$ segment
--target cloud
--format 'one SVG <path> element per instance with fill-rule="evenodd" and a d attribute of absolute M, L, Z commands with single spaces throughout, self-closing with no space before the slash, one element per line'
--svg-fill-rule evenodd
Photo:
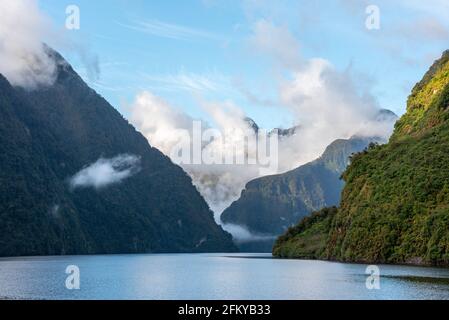
<path fill-rule="evenodd" d="M 130 120 L 138 129 L 143 135 L 147 137 L 152 145 L 156 147 L 167 155 L 170 155 L 171 150 L 180 143 L 187 140 L 190 136 L 192 129 L 193 118 L 169 104 L 169 103 L 151 93 L 146 91 L 139 94 L 131 107 Z"/>
<path fill-rule="evenodd" d="M 299 62 L 300 48 L 299 44 L 295 38 L 290 32 L 286 26 L 278 26 L 267 20 L 261 19 L 254 24 L 252 28 L 253 33 L 249 40 L 250 46 L 258 52 L 271 56 L 279 63 L 283 66 L 288 68 L 297 67 Z"/>
<path fill-rule="evenodd" d="M 252 233 L 246 228 L 244 226 L 232 224 L 224 224 L 223 229 L 233 235 L 233 239 L 238 243 L 245 243 L 259 241 L 269 240 L 273 240 L 277 238 L 277 236 L 269 235 L 257 235 Z"/>
<path fill-rule="evenodd" d="M 46 48 L 42 43 L 42 39 L 51 32 L 51 22 L 38 8 L 36 1 L 32 0 L 2 0 L 0 3 L 0 12 L 2 12 L 2 17 L 0 20 L 0 72 L 9 80 L 11 84 L 31 89 L 41 85 L 51 85 L 55 79 L 57 67 L 55 62 L 48 54 Z"/>
<path fill-rule="evenodd" d="M 354 16 L 358 16 L 362 19 L 366 19 L 365 8 L 369 5 L 375 5 L 379 7 L 380 13 L 380 29 L 373 31 L 367 29 L 350 27 L 352 28 L 346 32 L 355 32 L 365 40 L 367 45 L 372 47 L 374 51 L 383 52 L 388 55 L 390 59 L 404 63 L 405 65 L 414 67 L 419 66 L 424 67 L 438 57 L 445 48 L 445 44 L 449 39 L 449 3 L 444 0 L 431 0 L 427 1 L 413 0 L 401 0 L 393 1 L 379 0 L 374 3 L 367 0 L 338 0 L 339 5 L 349 14 L 346 18 L 351 18 L 354 22 Z M 344 15 L 341 19 L 345 19 Z"/>
<path fill-rule="evenodd" d="M 233 81 L 233 83 L 234 87 L 252 104 L 261 106 L 270 107 L 278 105 L 276 100 L 269 97 L 262 97 L 248 89 L 244 82 L 240 79 L 236 77 Z"/>
<path fill-rule="evenodd" d="M 184 170 L 191 176 L 193 183 L 201 194 L 205 199 L 214 213 L 215 220 L 221 224 L 220 217 L 222 212 L 234 201 L 238 199 L 247 182 L 260 176 L 260 174 L 257 166 L 243 165 L 209 165 L 183 166 Z"/>
<path fill-rule="evenodd" d="M 272 101 L 267 101 L 266 105 L 286 109 L 293 117 L 290 122 L 298 126 L 293 134 L 280 137 L 278 155 L 279 166 L 273 174 L 288 171 L 319 157 L 328 145 L 335 140 L 355 136 L 388 138 L 392 131 L 395 119 L 391 118 L 379 122 L 380 105 L 372 94 L 370 78 L 356 72 L 350 66 L 345 70 L 338 70 L 329 61 L 320 58 L 306 59 L 301 57 L 299 44 L 291 33 L 284 27 L 280 27 L 266 20 L 260 20 L 254 24 L 253 33 L 248 40 L 251 46 L 257 49 L 257 54 L 262 54 L 271 58 L 275 66 L 281 71 L 274 80 L 276 94 Z M 188 140 L 192 133 L 192 122 L 196 120 L 180 109 L 149 92 L 139 94 L 131 108 L 131 121 L 147 138 L 151 144 L 169 156 L 174 146 Z M 214 212 L 218 223 L 223 210 L 239 197 L 247 182 L 263 175 L 260 164 L 236 164 L 232 165 L 200 164 L 195 165 L 179 163 L 192 178 L 193 182 Z M 234 148 L 245 141 L 251 131 L 251 124 L 245 110 L 231 101 L 208 101 L 197 97 L 197 102 L 204 112 L 209 122 L 202 121 L 203 128 L 217 129 L 225 135 L 226 141 L 216 139 L 200 145 L 203 151 L 226 156 L 234 152 Z M 265 101 L 258 95 L 251 92 L 252 100 Z M 254 155 L 255 149 L 245 150 L 250 157 Z M 235 233 L 245 234 L 234 228 Z"/>
<path fill-rule="evenodd" d="M 42 86 L 52 85 L 57 77 L 57 64 L 49 50 L 49 46 L 65 49 L 67 54 L 74 52 L 84 67 L 86 75 L 91 81 L 98 80 L 100 73 L 99 61 L 97 55 L 93 54 L 86 44 L 84 39 L 69 38 L 66 32 L 55 27 L 49 17 L 42 12 L 39 8 L 37 0 L 1 0 L 0 5 L 0 11 L 2 15 L 0 22 L 0 73 L 4 75 L 11 84 L 32 90 Z"/>
<path fill-rule="evenodd" d="M 237 200 L 246 183 L 260 175 L 259 170 L 260 166 L 255 164 L 250 164 L 245 161 L 245 163 L 221 164 L 182 165 L 192 178 L 193 182 L 197 187 L 200 192 L 205 198 L 214 212 L 217 222 L 220 221 L 219 217 L 224 209 L 229 206 L 232 201 Z M 242 109 L 230 101 L 218 102 L 203 101 L 200 102 L 203 109 L 211 120 L 210 127 L 221 133 L 222 139 L 216 139 L 204 144 L 202 148 L 204 154 L 222 155 L 222 158 L 228 158 L 233 157 L 243 159 L 256 158 L 256 150 L 254 145 L 248 144 L 247 149 L 242 149 L 238 147 L 244 145 L 249 140 L 256 141 L 256 134 Z"/>
<path fill-rule="evenodd" d="M 449 28 L 444 24 L 441 21 L 428 17 L 422 18 L 412 21 L 407 21 L 402 23 L 395 27 L 395 30 L 393 30 L 397 36 L 401 37 L 409 41 L 442 41 L 449 39 Z"/>
<path fill-rule="evenodd" d="M 100 189 L 110 185 L 119 183 L 140 171 L 140 157 L 134 155 L 122 154 L 110 159 L 101 158 L 84 168 L 74 175 L 69 181 L 70 185 L 73 189 L 80 188 L 85 188 L 92 187 L 96 189 Z"/>
<path fill-rule="evenodd" d="M 349 138 L 354 135 L 369 137 L 377 136 L 386 139 L 391 134 L 394 123 L 394 118 L 387 121 L 376 121 L 380 108 L 377 100 L 371 93 L 372 84 L 367 76 L 355 72 L 350 65 L 346 70 L 339 71 L 327 60 L 321 58 L 303 59 L 299 51 L 300 45 L 288 29 L 262 19 L 255 23 L 252 35 L 248 37 L 248 42 L 257 50 L 256 54 L 263 54 L 273 59 L 274 64 L 281 67 L 281 71 L 274 80 L 277 85 L 278 101 L 269 101 L 271 105 L 288 109 L 293 115 L 293 123 L 300 126 L 296 134 L 280 139 L 279 146 L 279 171 L 284 172 L 314 159 L 321 155 L 327 145 L 340 138 Z M 262 100 L 255 94 L 251 92 L 251 101 Z"/>
<path fill-rule="evenodd" d="M 156 20 L 149 20 L 145 21 L 135 21 L 130 24 L 123 23 L 117 22 L 120 26 L 133 30 L 155 36 L 177 40 L 191 40 L 197 38 L 211 39 L 215 39 L 217 37 L 215 35 L 209 32 L 197 29 L 175 24 L 163 22 Z"/>
<path fill-rule="evenodd" d="M 280 84 L 279 92 L 281 103 L 293 113 L 297 123 L 301 126 L 296 135 L 280 142 L 280 149 L 286 153 L 280 159 L 280 169 L 288 169 L 294 163 L 302 163 L 310 161 L 319 156 L 326 146 L 338 138 L 349 138 L 354 135 L 366 137 L 379 137 L 387 139 L 392 132 L 395 119 L 386 119 L 389 121 L 378 121 L 378 116 L 381 109 L 376 99 L 370 92 L 370 87 L 366 83 L 366 78 L 353 72 L 350 68 L 342 72 L 334 68 L 331 63 L 323 59 L 316 58 L 305 62 L 301 69 L 292 73 L 292 79 L 285 80 Z"/>
<path fill-rule="evenodd" d="M 100 77 L 101 71 L 99 57 L 84 45 L 79 44 L 73 49 L 77 52 L 82 64 L 83 64 L 86 71 L 87 78 L 91 81 L 98 81 Z"/>
<path fill-rule="evenodd" d="M 375 100 L 361 88 L 357 88 L 350 72 L 340 73 L 324 60 L 317 59 L 309 62 L 306 67 L 294 73 L 293 79 L 283 82 L 279 89 L 282 104 L 291 110 L 295 117 L 295 122 L 299 125 L 294 134 L 279 138 L 278 155 L 279 166 L 272 174 L 288 171 L 319 157 L 326 147 L 336 139 L 349 138 L 354 135 L 370 137 L 375 135 L 386 139 L 391 133 L 395 119 L 379 120 L 379 108 Z M 178 162 L 172 153 L 174 147 L 181 144 L 190 147 L 194 119 L 184 112 L 151 93 L 145 92 L 138 95 L 131 108 L 131 122 L 141 131 L 151 144 L 169 156 L 191 176 L 194 184 L 213 210 L 218 223 L 221 212 L 239 197 L 247 182 L 263 175 L 259 169 L 264 166 L 260 163 L 252 164 L 195 164 Z M 225 139 L 202 142 L 201 149 L 203 153 L 220 154 L 224 157 L 235 154 L 236 147 L 247 141 L 248 137 L 256 138 L 256 134 L 244 110 L 230 101 L 214 102 L 200 100 L 199 103 L 211 122 L 202 121 L 203 132 L 207 129 L 215 129 L 222 133 Z M 244 151 L 248 157 L 255 158 L 256 150 L 250 147 Z"/>
<path fill-rule="evenodd" d="M 172 153 L 175 147 L 183 145 L 190 149 L 193 133 L 193 121 L 200 121 L 203 131 L 213 128 L 220 130 L 226 137 L 226 141 L 217 140 L 211 141 L 205 141 L 201 143 L 201 151 L 225 155 L 230 153 L 233 147 L 241 143 L 245 138 L 240 133 L 251 129 L 245 118 L 245 113 L 237 106 L 230 102 L 216 103 L 218 102 L 199 101 L 200 105 L 209 117 L 212 123 L 201 120 L 197 120 L 160 98 L 149 92 L 142 92 L 136 98 L 131 107 L 130 119 L 133 124 L 149 141 L 151 145 L 157 148 L 167 155 L 172 156 L 172 160 L 180 164 L 191 177 L 200 192 L 206 199 L 219 220 L 219 214 L 229 205 L 230 201 L 237 199 L 246 182 L 259 175 L 258 166 L 232 165 L 196 165 L 189 163 L 180 163 L 173 157 Z"/>
<path fill-rule="evenodd" d="M 152 85 L 156 88 L 171 91 L 186 91 L 190 93 L 220 92 L 225 91 L 229 89 L 227 85 L 228 80 L 225 76 L 213 73 L 209 75 L 200 74 L 182 71 L 175 74 L 163 75 L 162 76 L 158 75 L 143 74 L 143 79 L 150 81 Z"/>

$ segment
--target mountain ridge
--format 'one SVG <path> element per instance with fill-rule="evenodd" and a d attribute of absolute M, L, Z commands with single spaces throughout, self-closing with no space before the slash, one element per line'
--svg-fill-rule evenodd
<path fill-rule="evenodd" d="M 115 253 L 236 251 L 230 235 L 214 222 L 212 213 L 186 173 L 147 141 L 122 115 L 85 83 L 67 62 L 56 51 L 50 50 L 49 54 L 56 60 L 58 72 L 54 84 L 34 90 L 12 87 L 4 76 L 0 77 L 1 110 L 0 127 L 3 134 L 0 140 L 2 146 L 0 162 L 3 169 L 0 178 L 0 194 L 3 194 L 0 207 L 0 256 L 27 255 Z M 109 159 L 123 154 L 132 154 L 140 158 L 140 171 L 129 178 L 101 189 L 88 187 L 72 190 L 68 182 L 77 172 L 103 158 Z"/>
<path fill-rule="evenodd" d="M 373 147 L 353 157 L 351 164 L 343 175 L 346 182 L 339 207 L 325 209 L 305 219 L 278 239 L 272 253 L 278 257 L 325 259 L 351 262 L 416 264 L 429 265 L 449 265 L 449 237 L 447 231 L 449 227 L 449 134 L 449 57 L 447 50 L 430 68 L 421 81 L 417 83 L 407 101 L 407 111 L 395 125 L 395 130 L 388 144 Z"/>
<path fill-rule="evenodd" d="M 314 211 L 324 207 L 338 204 L 343 183 L 340 179 L 341 174 L 347 166 L 349 157 L 352 153 L 360 151 L 367 147 L 372 142 L 380 142 L 379 138 L 366 138 L 354 136 L 350 139 L 338 139 L 329 145 L 320 157 L 313 161 L 285 173 L 257 178 L 247 183 L 239 199 L 233 202 L 221 215 L 221 219 L 225 227 L 230 224 L 243 227 L 253 234 L 261 236 L 276 236 L 282 234 L 289 227 L 295 224 L 303 217 Z M 262 247 L 266 250 L 271 250 L 273 241 L 264 240 Z"/>

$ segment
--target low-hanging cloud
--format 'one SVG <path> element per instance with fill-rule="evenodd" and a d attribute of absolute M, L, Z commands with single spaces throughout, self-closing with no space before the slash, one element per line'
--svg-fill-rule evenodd
<path fill-rule="evenodd" d="M 296 56 L 289 54 L 289 63 L 285 65 L 286 57 L 278 52 L 284 52 L 283 48 L 300 48 L 299 43 L 288 28 L 281 28 L 271 21 L 261 20 L 254 23 L 253 32 L 249 39 L 254 51 L 270 56 L 281 69 L 283 77 L 276 79 L 278 86 L 277 90 L 278 98 L 277 104 L 290 111 L 293 116 L 293 122 L 299 127 L 294 134 L 280 139 L 279 146 L 280 153 L 279 160 L 279 171 L 283 172 L 315 159 L 321 155 L 327 145 L 340 138 L 349 138 L 355 135 L 366 137 L 377 137 L 386 139 L 390 136 L 396 119 L 391 117 L 379 121 L 378 117 L 381 107 L 371 91 L 371 84 L 369 78 L 362 74 L 358 73 L 350 66 L 344 70 L 339 70 L 333 66 L 331 62 L 321 58 L 304 59 L 299 52 Z M 267 30 L 276 30 L 277 36 L 275 40 L 271 37 L 267 37 Z M 266 39 L 263 48 L 254 43 L 254 39 Z M 256 27 L 264 24 L 264 28 Z"/>
<path fill-rule="evenodd" d="M 1 0 L 0 5 L 0 11 L 2 15 L 0 21 L 0 73 L 5 76 L 12 85 L 32 90 L 42 86 L 52 85 L 57 78 L 58 62 L 51 53 L 49 46 L 65 49 L 69 55 L 73 52 L 85 69 L 86 77 L 93 81 L 98 79 L 100 74 L 98 56 L 90 51 L 84 40 L 78 40 L 69 36 L 66 30 L 56 28 L 49 17 L 39 9 L 38 0 Z"/>
<path fill-rule="evenodd" d="M 285 76 L 277 80 L 277 101 L 273 104 L 289 110 L 293 117 L 292 122 L 297 126 L 290 134 L 279 137 L 278 168 L 273 174 L 288 171 L 319 157 L 328 145 L 335 140 L 355 136 L 389 139 L 396 117 L 379 117 L 381 108 L 370 91 L 371 87 L 366 77 L 357 73 L 350 67 L 342 71 L 335 68 L 329 61 L 320 58 L 303 59 L 298 51 L 300 47 L 287 28 L 279 27 L 266 19 L 255 23 L 249 42 L 258 53 L 270 56 L 277 68 L 281 68 Z M 160 98 L 148 92 L 140 93 L 131 108 L 131 121 L 147 138 L 151 144 L 169 156 L 173 147 L 184 140 L 188 141 L 192 131 L 192 117 Z M 192 165 L 180 164 L 189 175 L 214 212 L 218 223 L 223 210 L 239 197 L 247 182 L 261 176 L 260 165 L 241 164 L 229 165 Z M 225 144 L 220 141 L 212 141 L 202 145 L 202 149 L 226 154 L 232 151 L 233 146 L 242 142 L 241 132 L 253 129 L 243 109 L 230 101 L 216 102 L 197 100 L 210 122 L 203 122 L 205 128 L 215 128 L 231 137 Z M 266 34 L 277 35 L 275 40 Z"/>
<path fill-rule="evenodd" d="M 271 235 L 262 235 L 254 234 L 251 232 L 245 227 L 240 225 L 232 224 L 224 224 L 222 228 L 233 235 L 233 240 L 237 243 L 241 244 L 245 243 L 263 241 L 273 240 L 277 238 L 277 236 Z"/>
<path fill-rule="evenodd" d="M 43 45 L 42 40 L 51 31 L 51 23 L 49 19 L 39 11 L 36 0 L 2 0 L 0 3 L 0 12 L 2 12 L 2 17 L 0 20 L 0 73 L 4 75 L 11 84 L 32 89 L 38 86 L 52 84 L 55 79 L 57 67 L 55 62 L 48 54 L 45 46 Z"/>
<path fill-rule="evenodd" d="M 295 78 L 280 87 L 280 95 L 286 108 L 290 108 L 295 116 L 295 120 L 299 125 L 291 135 L 279 136 L 278 165 L 277 171 L 272 174 L 285 172 L 317 158 L 332 141 L 341 138 L 349 138 L 355 135 L 366 137 L 380 137 L 386 140 L 391 133 L 395 120 L 394 116 L 379 120 L 379 109 L 372 97 L 352 93 L 353 88 L 349 85 L 350 75 L 343 76 L 326 64 L 318 63 L 317 70 L 304 70 L 305 74 L 297 73 Z M 215 217 L 218 223 L 223 210 L 239 197 L 247 182 L 261 176 L 261 164 L 191 164 L 179 163 L 172 155 L 173 147 L 185 141 L 190 144 L 194 119 L 155 95 L 147 92 L 140 94 L 131 108 L 131 121 L 147 138 L 151 144 L 169 156 L 191 176 L 193 182 L 215 213 Z M 202 151 L 226 155 L 234 152 L 233 148 L 241 143 L 249 135 L 241 136 L 242 132 L 255 132 L 242 109 L 229 102 L 213 102 L 202 101 L 201 104 L 211 123 L 203 122 L 203 129 L 214 128 L 226 134 L 226 142 L 215 140 L 206 143 L 202 142 Z M 316 85 L 304 90 L 301 79 L 303 75 Z M 345 91 L 342 82 L 349 86 Z M 256 152 L 248 148 L 247 153 Z"/>
<path fill-rule="evenodd" d="M 355 135 L 363 137 L 379 137 L 386 140 L 391 134 L 396 117 L 389 117 L 378 121 L 381 108 L 376 100 L 367 87 L 358 85 L 366 82 L 364 78 L 356 74 L 350 69 L 339 71 L 330 63 L 323 59 L 312 59 L 303 63 L 299 70 L 292 72 L 291 79 L 282 81 L 279 87 L 279 97 L 282 105 L 290 110 L 300 127 L 296 134 L 280 142 L 280 149 L 285 151 L 285 156 L 280 159 L 281 169 L 288 169 L 292 163 L 292 159 L 298 165 L 312 160 L 319 156 L 328 145 L 338 138 L 349 138 Z"/>
<path fill-rule="evenodd" d="M 159 97 L 147 91 L 139 94 L 136 98 L 132 106 L 130 117 L 131 122 L 148 138 L 151 137 L 150 143 L 166 154 L 169 155 L 174 146 L 188 138 L 192 129 L 192 124 L 193 118 L 168 103 Z"/>
<path fill-rule="evenodd" d="M 72 177 L 69 182 L 72 189 L 92 187 L 96 189 L 100 189 L 110 185 L 119 183 L 132 176 L 140 171 L 140 157 L 128 154 L 122 154 L 112 158 L 107 159 L 105 158 L 101 158 L 81 170 Z"/>
<path fill-rule="evenodd" d="M 144 135 L 152 145 L 171 157 L 173 161 L 181 165 L 192 178 L 194 184 L 205 198 L 214 212 L 217 222 L 222 211 L 228 206 L 230 202 L 237 199 L 246 182 L 260 175 L 257 165 L 218 165 L 186 164 L 180 163 L 172 156 L 172 152 L 176 146 L 185 143 L 190 147 L 194 119 L 180 109 L 173 106 L 166 101 L 149 92 L 141 92 L 131 106 L 130 120 Z M 230 102 L 219 102 L 199 101 L 202 108 L 209 116 L 212 123 L 201 121 L 202 130 L 213 128 L 225 133 L 227 142 L 215 140 L 201 142 L 201 149 L 206 152 L 223 154 L 224 156 L 229 153 L 234 146 L 242 142 L 244 138 L 238 133 L 245 132 L 251 132 L 250 124 L 245 119 L 245 113 L 237 106 Z"/>

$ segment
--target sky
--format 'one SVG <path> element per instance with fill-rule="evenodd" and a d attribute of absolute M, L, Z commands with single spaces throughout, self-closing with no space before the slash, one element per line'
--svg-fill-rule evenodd
<path fill-rule="evenodd" d="M 400 115 L 404 112 L 406 99 L 412 87 L 442 51 L 449 47 L 449 5 L 444 1 L 383 1 L 345 0 L 323 1 L 289 1 L 249 0 L 245 1 L 211 0 L 168 1 L 120 0 L 39 0 L 39 6 L 51 19 L 56 27 L 63 29 L 67 18 L 66 6 L 74 4 L 80 8 L 80 30 L 65 31 L 66 36 L 83 47 L 99 66 L 95 72 L 90 71 L 85 59 L 64 48 L 58 48 L 88 83 L 126 116 L 135 97 L 142 91 L 149 91 L 188 113 L 195 118 L 208 118 L 197 100 L 231 101 L 239 106 L 263 128 L 295 126 L 295 119 L 278 98 L 279 78 L 283 79 L 298 61 L 316 58 L 328 60 L 338 71 L 350 70 L 376 99 L 379 106 L 390 109 Z M 377 5 L 380 11 L 380 29 L 367 29 L 365 23 L 368 16 L 365 9 L 372 4 Z"/>

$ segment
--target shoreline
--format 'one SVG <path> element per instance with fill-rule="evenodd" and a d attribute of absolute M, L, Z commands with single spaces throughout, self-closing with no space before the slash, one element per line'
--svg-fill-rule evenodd
<path fill-rule="evenodd" d="M 335 263 L 350 264 L 373 265 L 399 266 L 416 267 L 436 268 L 441 269 L 449 269 L 449 265 L 435 265 L 422 263 L 422 264 L 403 262 L 405 263 L 399 263 L 377 262 L 355 261 L 347 261 L 327 259 L 302 258 L 286 257 L 279 257 L 273 255 L 273 259 L 286 260 L 296 260 L 313 261 L 330 262 Z"/>

